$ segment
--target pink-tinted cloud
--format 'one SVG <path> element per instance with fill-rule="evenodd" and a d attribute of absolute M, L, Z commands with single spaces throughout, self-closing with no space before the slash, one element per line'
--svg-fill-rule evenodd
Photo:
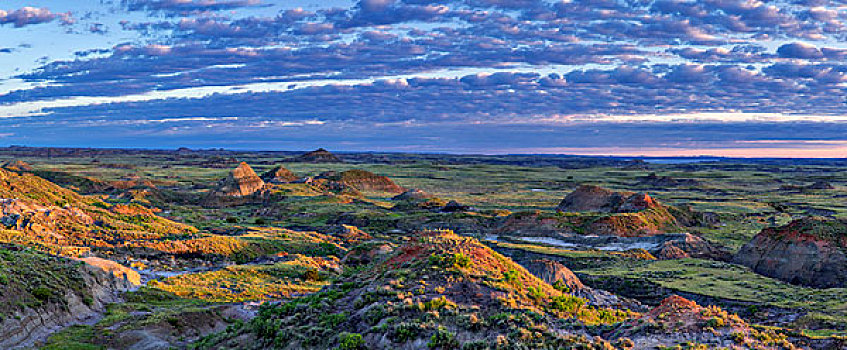
<path fill-rule="evenodd" d="M 69 24 L 73 22 L 73 20 L 70 13 L 54 13 L 46 8 L 25 7 L 15 10 L 0 10 L 0 25 L 5 24 L 12 24 L 18 28 L 35 24 L 47 23 L 59 19 L 65 24 Z"/>

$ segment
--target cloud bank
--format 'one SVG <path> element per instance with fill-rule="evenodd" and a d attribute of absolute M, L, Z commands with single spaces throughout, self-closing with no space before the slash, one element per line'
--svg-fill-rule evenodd
<path fill-rule="evenodd" d="M 9 115 L 0 124 L 13 128 L 16 140 L 36 139 L 25 129 L 45 125 L 86 125 L 133 137 L 213 139 L 223 130 L 244 129 L 264 136 L 263 129 L 290 128 L 320 129 L 324 140 L 347 135 L 346 129 L 399 128 L 429 135 L 441 130 L 476 130 L 482 124 L 492 136 L 509 132 L 524 136 L 522 149 L 555 149 L 564 138 L 542 138 L 550 129 L 565 133 L 597 127 L 609 135 L 585 139 L 582 147 L 600 147 L 619 139 L 609 128 L 638 124 L 637 130 L 666 136 L 666 145 L 754 141 L 798 125 L 837 125 L 806 136 L 812 140 L 841 138 L 845 101 L 845 5 L 837 1 L 670 0 L 642 1 L 582 0 L 362 0 L 344 5 L 343 1 L 299 8 L 255 0 L 123 0 L 109 10 L 128 16 L 117 27 L 89 24 L 90 35 L 109 35 L 113 32 L 132 33 L 145 39 L 83 50 L 73 59 L 47 61 L 37 69 L 12 76 L 31 85 L 0 95 L 0 115 Z M 0 12 L 0 22 L 19 27 L 59 19 L 48 9 L 25 8 L 14 12 Z M 404 135 L 391 142 L 371 134 L 374 147 L 403 148 Z M 169 118 L 236 118 L 200 120 L 165 126 L 148 121 Z M 750 116 L 743 121 L 698 118 L 718 114 Z M 442 135 L 435 144 L 420 147 L 450 150 Z M 263 136 L 255 141 L 262 145 L 289 142 Z M 481 136 L 471 148 L 485 150 L 488 138 Z M 757 121 L 756 114 L 778 116 Z M 688 116 L 635 119 L 639 116 Z"/>

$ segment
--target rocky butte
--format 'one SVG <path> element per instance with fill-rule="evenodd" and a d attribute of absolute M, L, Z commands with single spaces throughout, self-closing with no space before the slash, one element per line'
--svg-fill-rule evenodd
<path fill-rule="evenodd" d="M 265 182 L 261 179 L 247 163 L 241 162 L 236 168 L 232 170 L 226 178 L 222 180 L 216 193 L 223 196 L 242 197 L 251 195 L 261 190 L 265 186 Z"/>
<path fill-rule="evenodd" d="M 264 173 L 261 177 L 265 182 L 270 183 L 285 183 L 292 182 L 298 180 L 298 177 L 292 172 L 281 165 L 279 165 Z"/>
<path fill-rule="evenodd" d="M 557 208 L 558 211 L 565 212 L 587 212 L 610 213 L 632 213 L 653 208 L 659 208 L 660 206 L 649 194 L 621 191 L 615 191 L 592 185 L 581 185 L 574 191 L 565 197 Z"/>
<path fill-rule="evenodd" d="M 342 163 L 343 161 L 335 155 L 323 148 L 318 149 L 298 156 L 291 159 L 291 162 L 312 163 Z"/>
<path fill-rule="evenodd" d="M 749 267 L 758 273 L 792 283 L 822 288 L 841 287 L 847 286 L 847 256 L 844 251 L 847 247 L 847 222 L 843 219 L 836 219 L 820 217 L 807 217 L 790 222 L 784 226 L 764 229 L 740 250 L 734 258 L 735 262 Z"/>

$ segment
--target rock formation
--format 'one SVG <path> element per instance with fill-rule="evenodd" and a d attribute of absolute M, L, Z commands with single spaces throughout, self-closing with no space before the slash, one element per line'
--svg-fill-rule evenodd
<path fill-rule="evenodd" d="M 356 169 L 339 172 L 324 172 L 315 178 L 315 182 L 321 183 L 330 190 L 338 188 L 341 189 L 348 187 L 357 191 L 368 192 L 397 193 L 405 192 L 405 189 L 393 182 L 390 178 L 372 173 L 368 171 Z"/>
<path fill-rule="evenodd" d="M 531 273 L 537 277 L 551 285 L 556 285 L 560 283 L 567 287 L 571 291 L 577 291 L 586 288 L 574 273 L 562 264 L 552 260 L 544 259 L 534 259 L 525 264 L 521 264 Z"/>
<path fill-rule="evenodd" d="M 439 211 L 449 203 L 446 200 L 436 197 L 424 191 L 417 189 L 411 189 L 391 199 L 397 203 L 392 208 L 393 211 Z"/>
<path fill-rule="evenodd" d="M 587 212 L 610 213 L 631 213 L 661 206 L 647 194 L 621 191 L 622 192 L 615 191 L 592 185 L 581 185 L 574 191 L 565 197 L 557 208 L 558 211 L 565 212 Z"/>
<path fill-rule="evenodd" d="M 824 288 L 847 286 L 847 220 L 818 217 L 808 217 L 795 220 L 784 226 L 764 229 L 738 251 L 734 259 L 735 262 L 749 267 L 758 273 L 791 283 Z"/>
<path fill-rule="evenodd" d="M 276 183 L 274 184 L 292 182 L 298 180 L 298 177 L 292 172 L 281 165 L 279 165 L 264 173 L 261 177 L 265 182 L 270 183 Z"/>
<path fill-rule="evenodd" d="M 650 252 L 657 258 L 662 260 L 692 258 L 709 259 L 723 261 L 728 261 L 732 259 L 731 255 L 727 250 L 700 237 L 687 233 L 676 235 L 680 237 L 673 239 L 669 239 L 661 243 L 658 249 Z"/>
<path fill-rule="evenodd" d="M 242 197 L 251 195 L 263 189 L 265 183 L 253 170 L 247 163 L 241 162 L 236 168 L 232 170 L 226 178 L 220 182 L 218 189 L 214 193 L 221 196 Z"/>
<path fill-rule="evenodd" d="M 291 162 L 312 163 L 342 163 L 343 161 L 339 158 L 330 152 L 322 148 L 320 148 L 314 151 L 308 152 L 299 156 L 292 158 Z"/>

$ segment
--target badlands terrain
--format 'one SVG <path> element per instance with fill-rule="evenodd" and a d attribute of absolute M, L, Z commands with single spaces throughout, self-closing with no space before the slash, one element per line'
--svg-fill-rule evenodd
<path fill-rule="evenodd" d="M 738 349 L 845 349 L 847 338 L 847 160 L 699 159 L 629 159 L 550 156 L 483 156 L 310 152 L 241 152 L 221 150 L 141 150 L 8 147 L 0 150 L 0 349 Z"/>

